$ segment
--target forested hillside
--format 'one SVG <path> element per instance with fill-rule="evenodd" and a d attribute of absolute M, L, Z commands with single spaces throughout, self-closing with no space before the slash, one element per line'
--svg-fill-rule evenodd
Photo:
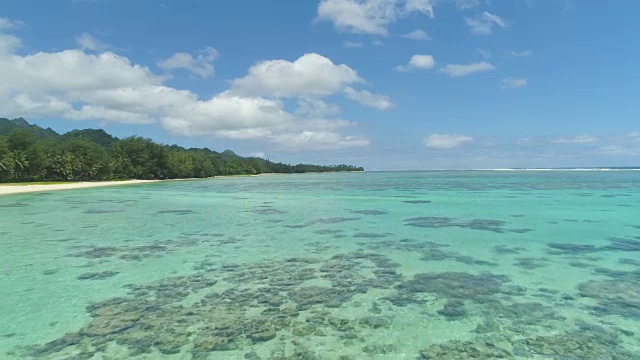
<path fill-rule="evenodd" d="M 206 148 L 192 148 L 188 149 L 175 145 L 169 146 L 155 143 L 151 140 L 136 136 L 120 139 L 112 136 L 103 130 L 97 129 L 74 130 L 61 135 L 49 128 L 44 129 L 21 118 L 11 120 L 0 118 L 0 182 L 37 181 L 91 181 L 96 180 L 198 178 L 226 175 L 277 173 L 330 172 L 343 171 L 362 171 L 362 168 L 348 165 L 324 166 L 302 164 L 292 165 L 271 162 L 260 158 L 239 156 L 229 150 L 219 153 Z"/>

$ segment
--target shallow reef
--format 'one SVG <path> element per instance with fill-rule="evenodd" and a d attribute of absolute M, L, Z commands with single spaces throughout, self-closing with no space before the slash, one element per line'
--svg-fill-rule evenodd
<path fill-rule="evenodd" d="M 147 258 L 158 257 L 181 249 L 195 246 L 199 244 L 200 240 L 195 237 L 186 237 L 181 239 L 157 241 L 147 245 L 129 246 L 131 245 L 113 246 L 75 246 L 70 248 L 74 250 L 66 256 L 90 259 L 105 259 L 116 258 L 127 261 L 140 261 Z M 216 241 L 209 241 L 214 244 L 221 245 L 238 242 L 238 241 L 231 238 L 225 239 L 217 237 Z"/>
<path fill-rule="evenodd" d="M 475 219 L 465 220 L 448 217 L 417 217 L 415 218 L 410 218 L 405 220 L 405 225 L 426 228 L 438 228 L 455 227 L 476 230 L 489 231 L 497 233 L 503 233 L 512 230 L 505 229 L 507 222 L 501 220 L 487 219 Z M 516 229 L 515 232 L 522 232 L 521 229 Z"/>
<path fill-rule="evenodd" d="M 293 333 L 294 336 L 331 333 L 346 340 L 357 338 L 358 328 L 378 329 L 388 327 L 392 321 L 391 317 L 379 315 L 362 317 L 354 320 L 333 318 L 327 313 L 319 318 L 311 314 L 343 306 L 351 301 L 355 295 L 367 293 L 372 288 L 391 288 L 403 278 L 394 270 L 397 265 L 381 254 L 355 252 L 333 256 L 327 259 L 307 258 L 293 258 L 277 261 L 238 265 L 230 264 L 216 267 L 200 264 L 202 270 L 191 275 L 174 277 L 147 284 L 129 286 L 129 295 L 95 303 L 86 308 L 93 319 L 78 331 L 43 345 L 35 346 L 27 351 L 30 356 L 56 358 L 58 354 L 73 352 L 79 358 L 88 358 L 104 352 L 111 342 L 128 348 L 132 355 L 146 353 L 174 354 L 183 351 L 190 351 L 196 358 L 211 352 L 249 348 L 253 345 L 274 340 L 282 333 Z M 306 281 L 328 281 L 331 286 L 305 285 Z M 305 324 L 298 323 L 301 312 L 308 312 Z M 87 275 L 101 277 L 102 273 Z"/>
<path fill-rule="evenodd" d="M 633 271 L 629 272 L 619 271 L 614 271 L 600 268 L 596 271 L 611 278 L 602 280 L 589 280 L 578 285 L 579 296 L 593 299 L 597 301 L 597 305 L 590 307 L 591 311 L 598 315 L 616 315 L 636 320 L 640 320 L 640 271 Z"/>
<path fill-rule="evenodd" d="M 620 359 L 639 358 L 624 345 L 635 334 L 616 327 L 604 327 L 564 317 L 559 307 L 532 301 L 526 289 L 513 283 L 509 276 L 487 272 L 470 273 L 457 271 L 426 272 L 403 276 L 399 265 L 386 255 L 371 249 L 417 252 L 432 258 L 451 257 L 445 245 L 423 241 L 404 239 L 399 241 L 379 240 L 360 243 L 363 249 L 329 256 L 315 255 L 239 264 L 204 261 L 198 264 L 192 274 L 171 277 L 148 283 L 127 285 L 128 295 L 93 303 L 86 308 L 92 320 L 78 330 L 47 343 L 22 349 L 21 355 L 47 359 L 81 359 L 104 358 L 112 346 L 123 347 L 131 358 L 140 355 L 155 358 L 178 353 L 192 359 L 229 358 L 226 352 L 239 353 L 246 359 L 353 359 L 377 357 L 399 358 L 406 349 L 399 343 L 369 339 L 373 333 L 391 334 L 398 325 L 396 307 L 415 307 L 416 316 L 456 322 L 471 322 L 476 324 L 470 338 L 433 343 L 425 338 L 426 347 L 407 356 L 420 359 L 506 359 L 536 357 L 555 359 Z M 580 296 L 593 298 L 599 304 L 589 309 L 600 315 L 618 315 L 639 318 L 640 271 L 624 272 L 600 269 L 599 274 L 609 278 L 581 283 L 578 289 Z M 350 349 L 350 356 L 332 357 L 313 348 L 318 341 Z M 536 293 L 545 295 L 554 304 L 563 304 L 558 291 L 542 288 Z M 86 279 L 97 279 L 115 276 L 117 271 L 86 273 Z M 120 247 L 98 249 L 98 254 L 120 256 Z M 329 246 L 318 241 L 316 247 Z"/>

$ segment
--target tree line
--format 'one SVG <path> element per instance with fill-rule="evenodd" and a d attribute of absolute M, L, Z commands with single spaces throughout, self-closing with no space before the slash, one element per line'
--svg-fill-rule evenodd
<path fill-rule="evenodd" d="M 185 148 L 175 145 L 163 145 L 142 137 L 136 136 L 119 139 L 99 129 L 74 130 L 62 135 L 51 130 L 32 125 L 21 118 L 12 120 L 0 119 L 0 182 L 51 181 L 88 181 L 130 179 L 155 179 L 202 178 L 225 175 L 241 175 L 245 174 L 362 171 L 364 168 L 347 165 L 324 166 L 303 164 L 293 165 L 278 163 L 255 157 L 241 157 L 229 150 L 220 153 L 206 148 Z"/>

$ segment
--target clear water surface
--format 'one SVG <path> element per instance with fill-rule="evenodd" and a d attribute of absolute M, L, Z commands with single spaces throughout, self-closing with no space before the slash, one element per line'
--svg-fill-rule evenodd
<path fill-rule="evenodd" d="M 640 172 L 455 172 L 438 172 L 313 174 L 211 179 L 7 196 L 0 199 L 0 359 L 369 359 L 640 359 Z"/>

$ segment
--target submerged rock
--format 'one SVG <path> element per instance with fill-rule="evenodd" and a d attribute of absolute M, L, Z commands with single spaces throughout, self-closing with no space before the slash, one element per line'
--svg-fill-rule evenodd
<path fill-rule="evenodd" d="M 445 304 L 442 309 L 440 309 L 437 313 L 443 316 L 450 321 L 455 320 L 459 320 L 467 315 L 467 311 L 465 305 L 463 301 L 459 299 L 449 299 Z"/>
<path fill-rule="evenodd" d="M 548 246 L 558 252 L 563 254 L 570 255 L 578 255 L 582 254 L 596 252 L 600 250 L 597 247 L 592 245 L 575 244 L 565 243 L 549 243 Z"/>
<path fill-rule="evenodd" d="M 387 211 L 379 210 L 353 210 L 349 212 L 356 214 L 369 215 L 384 215 L 389 213 Z"/>
<path fill-rule="evenodd" d="M 451 341 L 445 343 L 433 345 L 420 352 L 418 359 L 429 360 L 446 360 L 469 359 L 515 359 L 514 355 L 508 350 L 501 348 L 490 342 L 456 341 Z"/>
<path fill-rule="evenodd" d="M 101 280 L 109 278 L 119 274 L 119 272 L 117 271 L 104 271 L 100 272 L 89 272 L 78 275 L 77 279 L 82 280 Z"/>

